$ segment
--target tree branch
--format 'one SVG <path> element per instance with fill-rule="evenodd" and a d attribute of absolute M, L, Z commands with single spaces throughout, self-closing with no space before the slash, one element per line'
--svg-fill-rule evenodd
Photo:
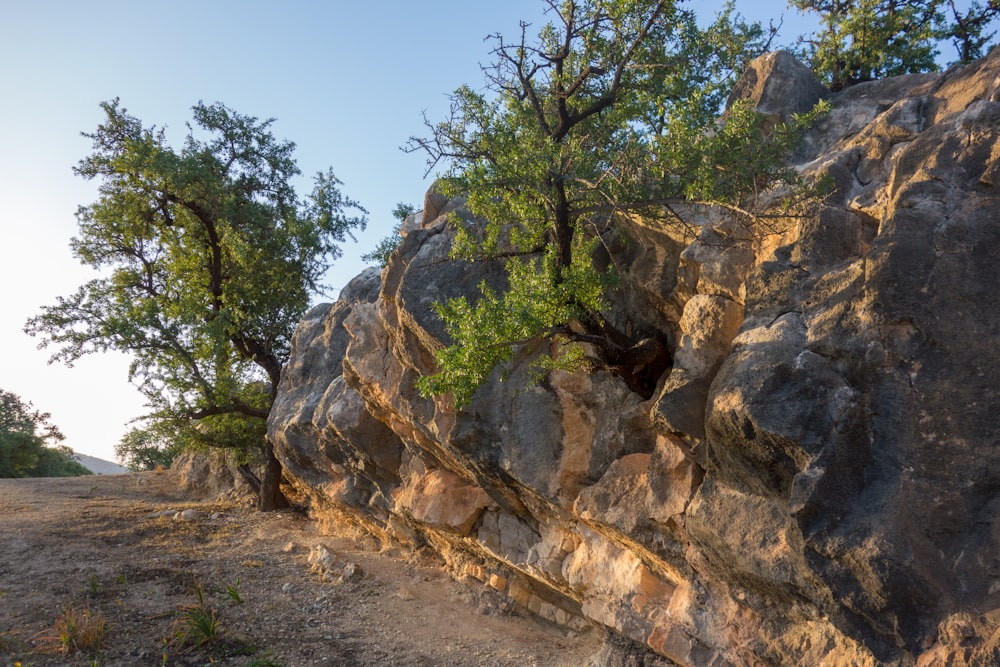
<path fill-rule="evenodd" d="M 269 410 L 254 407 L 234 399 L 231 405 L 225 406 L 214 405 L 187 413 L 193 419 L 199 420 L 208 417 L 229 414 L 240 414 L 245 416 L 263 419 L 267 419 L 269 414 Z"/>

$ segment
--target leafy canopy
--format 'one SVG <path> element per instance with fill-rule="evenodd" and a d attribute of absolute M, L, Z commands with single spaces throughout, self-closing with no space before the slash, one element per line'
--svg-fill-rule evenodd
<path fill-rule="evenodd" d="M 211 416 L 195 421 L 182 417 L 168 418 L 160 414 L 154 418 L 140 419 L 120 440 L 115 446 L 116 457 L 126 466 L 134 470 L 150 470 L 170 467 L 176 457 L 186 451 L 203 452 L 212 448 L 229 450 L 233 455 L 232 460 L 249 470 L 246 466 L 264 464 L 260 445 L 266 438 L 267 425 L 263 419 L 249 419 L 238 413 L 227 413 Z"/>
<path fill-rule="evenodd" d="M 178 438 L 175 430 L 168 427 L 168 422 L 160 421 L 144 427 L 134 427 L 125 434 L 115 446 L 115 456 L 125 466 L 134 471 L 146 471 L 170 467 L 177 455 L 181 453 L 185 444 L 183 440 Z"/>
<path fill-rule="evenodd" d="M 974 0 L 963 11 L 956 5 L 955 0 L 946 0 L 944 14 L 944 24 L 938 28 L 938 38 L 950 41 L 956 50 L 958 63 L 970 63 L 986 55 L 990 49 L 995 32 L 988 32 L 990 27 L 996 27 L 996 22 L 1000 14 L 1000 0 L 990 0 L 984 5 Z"/>
<path fill-rule="evenodd" d="M 0 478 L 73 476 L 86 475 L 91 472 L 72 458 L 72 449 L 57 444 L 65 438 L 57 427 L 49 423 L 50 415 L 33 409 L 32 403 L 27 403 L 14 393 L 0 390 Z"/>
<path fill-rule="evenodd" d="M 791 176 L 780 158 L 795 140 L 794 131 L 763 132 L 763 121 L 746 105 L 737 105 L 720 121 L 718 117 L 730 87 L 751 59 L 766 50 L 773 34 L 742 20 L 728 3 L 710 26 L 699 28 L 693 12 L 667 0 L 549 0 L 545 3 L 552 20 L 532 36 L 526 23 L 515 41 L 494 35 L 493 64 L 484 68 L 485 87 L 461 86 L 452 95 L 450 117 L 438 123 L 428 122 L 429 137 L 411 139 L 407 149 L 427 152 L 429 172 L 442 164 L 448 194 L 466 194 L 468 209 L 485 223 L 460 228 L 452 254 L 470 261 L 486 257 L 507 257 L 508 287 L 499 291 L 484 285 L 475 304 L 461 297 L 437 306 L 452 342 L 437 354 L 439 372 L 419 381 L 424 395 L 449 394 L 460 405 L 467 402 L 495 366 L 509 362 L 516 346 L 538 335 L 562 343 L 555 348 L 572 352 L 562 360 L 574 365 L 584 357 L 578 343 L 589 343 L 592 360 L 622 375 L 638 391 L 649 391 L 638 378 L 639 370 L 665 362 L 663 342 L 655 335 L 628 336 L 604 317 L 606 291 L 616 277 L 593 261 L 597 246 L 618 214 L 639 213 L 666 221 L 677 220 L 669 204 L 683 200 L 709 201 L 739 208 L 770 182 Z"/>
<path fill-rule="evenodd" d="M 311 194 L 300 198 L 292 184 L 300 172 L 293 157 L 294 143 L 276 139 L 270 129 L 273 122 L 239 114 L 219 103 L 194 105 L 193 122 L 180 149 L 169 146 L 163 128 L 145 127 L 115 100 L 101 105 L 107 117 L 91 135 L 94 150 L 75 167 L 77 175 L 100 182 L 98 201 L 78 209 L 79 234 L 70 242 L 74 255 L 100 275 L 27 322 L 25 331 L 58 348 L 52 358 L 70 364 L 85 354 L 113 349 L 131 354 L 130 377 L 153 407 L 153 418 L 202 420 L 230 414 L 239 419 L 264 420 L 271 407 L 294 329 L 344 241 L 365 224 L 362 208 L 342 195 L 331 171 L 316 174 Z"/>
<path fill-rule="evenodd" d="M 790 0 L 799 11 L 817 13 L 822 25 L 821 30 L 811 38 L 801 40 L 803 45 L 802 53 L 831 90 L 838 90 L 855 83 L 899 75 L 937 70 L 938 47 L 942 40 L 950 40 L 958 53 L 957 62 L 968 63 L 983 56 L 992 36 L 987 29 L 1000 13 L 1000 1 L 989 0 L 985 6 L 973 0 L 963 11 L 951 0 Z"/>

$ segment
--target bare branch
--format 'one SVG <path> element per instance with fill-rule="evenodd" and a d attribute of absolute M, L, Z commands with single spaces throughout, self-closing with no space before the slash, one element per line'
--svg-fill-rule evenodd
<path fill-rule="evenodd" d="M 551 136 L 552 132 L 545 114 L 544 106 L 534 86 L 534 78 L 543 66 L 539 64 L 527 65 L 526 60 L 526 55 L 529 51 L 526 45 L 528 23 L 522 21 L 520 43 L 518 47 L 505 46 L 502 36 L 498 35 L 499 45 L 493 52 L 502 60 L 498 65 L 498 69 L 504 61 L 511 67 L 521 87 L 519 99 L 527 99 L 533 110 L 540 127 L 547 136 Z M 516 57 L 510 55 L 511 48 L 515 49 Z"/>
<path fill-rule="evenodd" d="M 624 74 L 629 66 L 636 51 L 646 38 L 659 19 L 666 6 L 666 0 L 660 0 L 647 19 L 637 35 L 632 39 L 615 68 L 608 90 L 592 104 L 569 118 L 564 133 L 568 133 L 569 129 L 573 126 L 611 106 L 617 99 Z"/>

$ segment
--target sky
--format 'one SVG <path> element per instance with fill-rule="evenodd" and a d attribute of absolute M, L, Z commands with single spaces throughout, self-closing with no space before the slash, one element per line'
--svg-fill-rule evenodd
<path fill-rule="evenodd" d="M 448 93 L 463 84 L 482 85 L 479 64 L 489 62 L 488 33 L 516 34 L 520 19 L 542 25 L 540 0 L 381 0 L 375 3 L 346 0 L 264 2 L 255 0 L 174 0 L 162 3 L 101 0 L 15 0 L 5 3 L 0 30 L 0 212 L 0 387 L 46 412 L 67 437 L 64 444 L 82 453 L 114 461 L 113 448 L 131 420 L 144 414 L 143 399 L 127 381 L 128 358 L 119 354 L 90 355 L 71 367 L 46 363 L 53 350 L 36 350 L 39 341 L 22 333 L 26 320 L 96 276 L 72 256 L 68 244 L 76 232 L 75 210 L 95 200 L 97 184 L 77 178 L 71 170 L 91 149 L 82 132 L 92 132 L 103 119 L 99 103 L 115 98 L 145 125 L 165 126 L 170 144 L 181 145 L 194 103 L 219 101 L 242 114 L 277 119 L 272 129 L 276 137 L 296 142 L 296 161 L 306 177 L 331 167 L 343 183 L 342 192 L 369 210 L 369 229 L 348 245 L 328 276 L 331 297 L 365 266 L 358 258 L 389 233 L 394 222 L 391 212 L 398 201 L 420 206 L 433 177 L 425 177 L 425 156 L 400 151 L 410 136 L 423 135 L 423 112 L 433 121 L 445 117 Z M 748 18 L 765 21 L 786 14 L 784 34 L 791 43 L 801 19 L 781 1 L 736 3 Z M 302 194 L 312 189 L 310 179 L 296 185 Z M 695 3 L 700 10 L 718 8 L 714 3 Z"/>

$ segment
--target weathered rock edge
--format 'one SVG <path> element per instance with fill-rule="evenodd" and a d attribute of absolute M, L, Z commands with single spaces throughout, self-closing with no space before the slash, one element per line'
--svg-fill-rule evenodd
<path fill-rule="evenodd" d="M 436 550 L 456 573 L 474 576 L 535 615 L 570 628 L 602 625 L 616 637 L 600 660 L 610 663 L 639 645 L 678 665 L 1000 665 L 1000 435 L 997 295 L 1000 291 L 1000 49 L 970 66 L 858 85 L 830 98 L 832 110 L 806 138 L 793 162 L 804 175 L 828 177 L 836 189 L 817 215 L 752 229 L 717 209 L 688 210 L 694 232 L 629 220 L 605 239 L 609 259 L 623 269 L 623 281 L 612 299 L 615 324 L 631 332 L 656 331 L 673 342 L 675 363 L 646 402 L 608 373 L 557 373 L 526 389 L 527 363 L 540 349 L 524 348 L 507 378 L 493 377 L 463 412 L 420 397 L 413 387 L 447 337 L 430 304 L 503 279 L 500 264 L 459 262 L 448 257 L 455 224 L 475 224 L 461 203 L 429 191 L 423 212 L 406 221 L 406 237 L 381 275 L 372 269 L 353 280 L 336 304 L 316 307 L 300 325 L 270 424 L 270 435 L 291 479 L 312 501 L 314 513 L 332 512 L 389 541 Z M 757 61 L 737 90 L 775 118 L 808 108 L 825 92 L 789 54 L 775 52 Z"/>

